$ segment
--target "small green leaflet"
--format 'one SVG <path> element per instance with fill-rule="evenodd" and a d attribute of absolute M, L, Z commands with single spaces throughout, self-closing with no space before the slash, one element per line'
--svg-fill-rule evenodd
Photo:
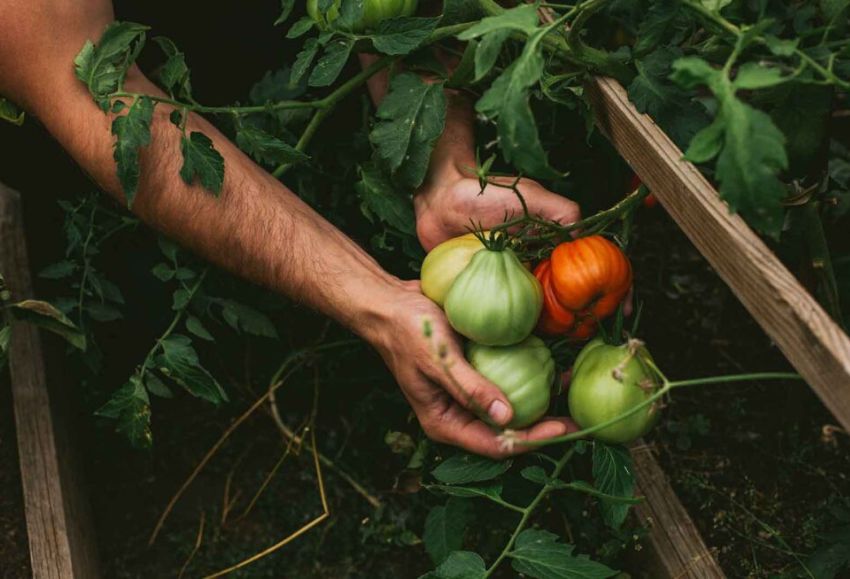
<path fill-rule="evenodd" d="M 462 548 L 464 534 L 467 526 L 473 519 L 473 515 L 470 502 L 457 498 L 452 498 L 447 501 L 446 505 L 432 508 L 427 517 L 422 538 L 426 549 L 434 564 L 438 565 L 448 558 L 449 554 Z"/>
<path fill-rule="evenodd" d="M 732 3 L 732 0 L 699 0 L 699 3 L 704 7 L 710 11 L 719 13 L 721 10 Z"/>
<path fill-rule="evenodd" d="M 46 267 L 38 274 L 40 278 L 49 279 L 61 279 L 69 276 L 75 272 L 77 268 L 77 264 L 73 261 L 67 260 L 54 263 Z"/>
<path fill-rule="evenodd" d="M 23 124 L 25 117 L 25 113 L 12 103 L 4 98 L 0 97 L 0 120 L 6 121 L 19 126 Z"/>
<path fill-rule="evenodd" d="M 787 80 L 778 68 L 770 68 L 754 62 L 746 62 L 738 70 L 733 83 L 735 89 L 742 90 L 755 90 L 774 86 Z"/>
<path fill-rule="evenodd" d="M 65 339 L 69 344 L 82 351 L 86 351 L 86 336 L 68 317 L 57 308 L 46 302 L 35 300 L 26 300 L 10 305 L 10 310 L 16 319 L 22 320 L 54 333 Z"/>
<path fill-rule="evenodd" d="M 274 325 L 268 317 L 257 309 L 235 301 L 226 299 L 215 299 L 214 302 L 222 306 L 222 315 L 225 320 L 234 330 L 243 332 L 257 336 L 271 338 L 278 338 L 278 334 Z"/>
<path fill-rule="evenodd" d="M 673 25 L 681 13 L 681 3 L 676 0 L 657 0 L 650 3 L 645 17 L 641 23 L 638 32 L 636 41 L 633 49 L 636 54 L 645 54 L 657 47 L 660 43 L 668 40 L 672 34 Z"/>
<path fill-rule="evenodd" d="M 426 489 L 440 491 L 448 495 L 466 498 L 479 498 L 500 499 L 503 487 L 501 482 L 496 481 L 487 483 L 482 485 L 477 485 L 455 486 L 438 484 L 424 485 Z"/>
<path fill-rule="evenodd" d="M 293 9 L 295 4 L 295 0 L 281 0 L 281 12 L 280 14 L 273 24 L 275 26 L 279 25 L 287 20 Z"/>
<path fill-rule="evenodd" d="M 439 23 L 440 18 L 408 17 L 403 17 L 385 20 L 381 22 L 376 33 L 372 37 L 373 47 L 383 54 L 392 55 L 404 55 L 408 54 L 420 46 L 431 34 Z"/>
<path fill-rule="evenodd" d="M 508 555 L 512 560 L 513 568 L 519 573 L 538 579 L 606 579 L 619 573 L 600 563 L 593 561 L 584 555 L 577 556 L 573 554 L 574 546 L 557 542 L 559 538 L 551 532 L 529 529 L 522 532 L 517 538 L 514 548 Z"/>
<path fill-rule="evenodd" d="M 189 315 L 186 320 L 186 329 L 195 336 L 208 341 L 214 341 L 214 337 L 209 332 L 200 320 L 196 316 Z"/>
<path fill-rule="evenodd" d="M 304 16 L 295 22 L 288 31 L 286 37 L 289 39 L 293 39 L 301 37 L 315 26 L 315 22 L 310 16 Z"/>
<path fill-rule="evenodd" d="M 485 564 L 483 560 L 477 553 L 465 551 L 453 551 L 437 569 L 421 577 L 420 579 L 483 579 L 486 573 Z"/>
<path fill-rule="evenodd" d="M 455 485 L 490 480 L 506 472 L 512 464 L 511 460 L 497 461 L 484 457 L 463 452 L 459 452 L 443 462 L 432 471 L 432 475 L 442 483 Z"/>
<path fill-rule="evenodd" d="M 74 60 L 76 76 L 87 86 L 91 94 L 104 106 L 103 97 L 117 91 L 121 88 L 127 70 L 133 63 L 144 45 L 146 26 L 130 22 L 120 22 L 116 21 L 108 25 L 96 46 L 88 39 Z M 107 99 L 106 104 L 107 109 L 109 104 Z"/>
<path fill-rule="evenodd" d="M 215 149 L 211 140 L 202 133 L 195 131 L 190 134 L 188 138 L 184 135 L 181 139 L 181 149 L 184 161 L 180 174 L 184 182 L 191 185 L 197 178 L 205 189 L 216 195 L 221 192 L 224 176 L 224 161 L 219 152 Z"/>
<path fill-rule="evenodd" d="M 189 69 L 186 63 L 185 56 L 170 39 L 163 37 L 152 38 L 160 47 L 167 57 L 166 61 L 159 70 L 158 76 L 164 88 L 172 97 L 177 96 L 188 99 L 191 99 L 191 86 Z"/>
<path fill-rule="evenodd" d="M 169 378 L 181 386 L 191 394 L 215 404 L 227 401 L 228 397 L 222 387 L 210 373 L 201 366 L 196 352 L 192 346 L 190 338 L 177 334 L 173 334 L 161 342 L 162 354 L 155 359 L 158 369 Z"/>
<path fill-rule="evenodd" d="M 236 137 L 237 145 L 257 161 L 268 165 L 291 164 L 304 162 L 309 160 L 309 156 L 274 136 L 256 127 L 245 125 L 238 130 Z"/>
<path fill-rule="evenodd" d="M 361 209 L 364 214 L 372 220 L 373 216 L 386 223 L 397 230 L 410 235 L 415 234 L 415 218 L 412 201 L 409 197 L 402 194 L 386 179 L 378 167 L 370 164 L 360 168 L 360 181 L 355 184 L 355 189 L 362 202 Z"/>
<path fill-rule="evenodd" d="M 467 0 L 443 0 L 443 16 L 441 22 L 442 25 L 470 22 L 477 20 L 481 17 L 481 11 L 478 3 Z"/>
<path fill-rule="evenodd" d="M 292 88 L 298 85 L 304 77 L 312 64 L 320 48 L 320 44 L 316 38 L 310 38 L 306 40 L 303 48 L 297 55 L 292 67 L 288 86 Z"/>
<path fill-rule="evenodd" d="M 117 166 L 117 174 L 125 195 L 128 207 L 132 207 L 138 187 L 139 177 L 139 158 L 140 148 L 148 146 L 151 139 L 151 122 L 155 104 L 148 97 L 140 97 L 133 102 L 126 115 L 116 117 L 112 124 L 112 133 L 116 138 L 113 151 L 113 156 Z"/>
<path fill-rule="evenodd" d="M 442 83 L 428 84 L 414 73 L 402 73 L 392 79 L 388 93 L 376 113 L 379 121 L 370 134 L 370 139 L 380 160 L 390 171 L 396 182 L 411 189 L 419 186 L 424 180 L 434 145 L 442 133 L 445 125 L 446 101 Z"/>
<path fill-rule="evenodd" d="M 148 392 L 156 396 L 168 399 L 173 398 L 173 394 L 171 391 L 154 372 L 148 371 L 145 377 L 145 385 Z"/>
<path fill-rule="evenodd" d="M 117 420 L 116 431 L 125 435 L 133 446 L 139 448 L 145 448 L 150 446 L 152 442 L 152 434 L 150 428 L 150 418 L 151 414 L 149 397 L 138 376 L 134 375 L 129 381 L 112 395 L 108 402 L 96 411 L 96 415 Z"/>
<path fill-rule="evenodd" d="M 602 493 L 619 497 L 633 497 L 635 484 L 631 458 L 626 448 L 619 446 L 611 446 L 596 440 L 593 446 L 593 475 L 595 487 Z M 600 502 L 600 509 L 606 524 L 615 529 L 620 528 L 628 513 L 630 503 L 619 501 L 610 501 L 603 498 Z"/>
<path fill-rule="evenodd" d="M 506 30 L 517 32 L 530 36 L 536 32 L 539 19 L 536 6 L 532 4 L 523 4 L 518 7 L 505 11 L 498 15 L 486 17 L 476 24 L 458 35 L 459 40 L 465 41 L 483 36 L 496 31 Z"/>
<path fill-rule="evenodd" d="M 475 82 L 482 80 L 491 71 L 497 60 L 500 54 L 505 41 L 511 36 L 511 29 L 506 28 L 491 32 L 483 37 L 475 53 Z"/>
<path fill-rule="evenodd" d="M 325 45 L 323 56 L 319 59 L 309 78 L 308 84 L 313 87 L 324 87 L 329 86 L 334 83 L 343 69 L 350 56 L 354 43 L 352 39 L 346 38 L 335 38 Z M 294 71 L 298 63 L 292 67 Z"/>

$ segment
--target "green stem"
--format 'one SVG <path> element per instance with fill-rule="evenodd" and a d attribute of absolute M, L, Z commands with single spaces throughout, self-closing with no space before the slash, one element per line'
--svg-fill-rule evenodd
<path fill-rule="evenodd" d="M 485 579 L 491 577 L 501 563 L 509 554 L 517 538 L 526 526 L 530 518 L 538 506 L 554 488 L 553 484 L 547 482 L 541 489 L 529 505 L 522 509 L 522 515 L 511 536 L 500 554 L 490 567 L 486 571 L 482 578 Z M 550 476 L 550 480 L 556 480 L 575 452 L 575 447 L 571 447 L 565 453 L 560 460 L 558 460 Z"/>
<path fill-rule="evenodd" d="M 161 97 L 139 93 L 127 92 L 117 92 L 110 95 L 110 98 L 137 98 L 143 95 L 154 102 L 173 106 L 177 108 L 191 110 L 198 113 L 243 115 L 261 113 L 273 110 L 316 108 L 320 107 L 321 100 L 313 101 L 304 101 L 284 100 L 261 105 L 245 106 L 206 106 L 198 104 L 188 103 L 165 97 Z"/>

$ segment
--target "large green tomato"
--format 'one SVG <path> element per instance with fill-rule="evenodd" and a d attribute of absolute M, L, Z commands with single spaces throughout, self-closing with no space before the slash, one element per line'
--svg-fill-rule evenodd
<path fill-rule="evenodd" d="M 466 357 L 475 369 L 501 389 L 511 403 L 514 413 L 513 418 L 508 426 L 515 429 L 524 428 L 534 423 L 545 414 L 549 406 L 551 390 L 555 375 L 555 365 L 550 352 L 542 340 L 534 336 L 530 336 L 521 343 L 511 346 L 486 346 L 470 342 L 467 347 Z"/>
<path fill-rule="evenodd" d="M 511 249 L 495 250 L 485 249 L 476 253 L 466 268 L 457 276 L 445 299 L 445 312 L 452 327 L 461 334 L 479 344 L 498 346 L 517 344 L 529 336 L 537 323 L 543 305 L 543 292 L 540 284 L 533 274 L 526 270 Z"/>
<path fill-rule="evenodd" d="M 630 355 L 628 345 L 614 346 L 605 344 L 601 339 L 597 338 L 586 345 L 576 359 L 568 394 L 568 401 L 571 416 L 582 429 L 591 428 L 617 417 L 650 397 L 659 385 L 658 380 L 648 366 L 638 358 L 643 357 L 651 359 L 648 352 L 641 346 L 636 355 Z M 596 438 L 611 443 L 627 443 L 645 434 L 653 425 L 658 415 L 654 405 L 650 405 L 630 416 L 592 434 Z"/>
<path fill-rule="evenodd" d="M 374 29 L 385 19 L 412 15 L 416 9 L 418 0 L 364 0 L 362 17 L 352 26 L 352 31 L 357 32 Z M 321 14 L 318 8 L 318 0 L 307 0 L 307 12 L 319 25 L 323 29 L 339 17 L 339 8 L 342 0 L 336 0 L 326 14 Z"/>
<path fill-rule="evenodd" d="M 440 244 L 430 251 L 423 262 L 421 270 L 421 287 L 423 294 L 442 307 L 449 290 L 460 273 L 467 267 L 475 253 L 481 251 L 484 247 L 480 240 L 471 233 L 448 240 Z"/>

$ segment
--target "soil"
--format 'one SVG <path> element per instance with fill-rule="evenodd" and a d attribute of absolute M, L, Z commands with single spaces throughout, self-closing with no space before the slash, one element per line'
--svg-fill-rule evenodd
<path fill-rule="evenodd" d="M 0 372 L 0 579 L 21 579 L 31 576 L 20 475 L 10 388 L 7 372 Z"/>

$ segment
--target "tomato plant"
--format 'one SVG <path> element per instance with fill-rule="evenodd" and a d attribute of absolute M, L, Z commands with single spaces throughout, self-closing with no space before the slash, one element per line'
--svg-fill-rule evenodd
<path fill-rule="evenodd" d="M 613 346 L 598 338 L 586 344 L 576 359 L 568 392 L 570 414 L 579 426 L 587 429 L 599 426 L 627 412 L 649 398 L 659 387 L 659 381 L 646 362 L 651 359 L 645 347 L 628 344 Z M 650 405 L 630 416 L 594 432 L 593 437 L 610 443 L 625 444 L 647 433 L 657 419 L 657 406 Z"/>
<path fill-rule="evenodd" d="M 517 429 L 524 428 L 534 423 L 544 415 L 549 406 L 551 391 L 555 375 L 555 363 L 549 350 L 542 340 L 534 336 L 530 336 L 520 343 L 509 346 L 487 346 L 470 342 L 466 350 L 467 358 L 475 369 L 499 387 L 505 394 L 513 407 L 514 415 L 509 427 Z"/>
<path fill-rule="evenodd" d="M 422 264 L 420 275 L 422 292 L 433 301 L 442 307 L 449 291 L 455 280 L 471 261 L 473 256 L 485 247 L 474 232 L 443 242 L 429 252 Z"/>
<path fill-rule="evenodd" d="M 469 264 L 456 278 L 445 299 L 445 312 L 452 327 L 462 335 L 480 344 L 495 346 L 516 344 L 528 337 L 537 323 L 543 303 L 542 290 L 538 281 L 522 264 L 510 248 L 482 250 L 474 254 Z"/>
<path fill-rule="evenodd" d="M 416 9 L 419 0 L 365 0 L 362 4 L 362 14 L 355 20 L 350 25 L 352 31 L 359 32 L 376 28 L 382 21 L 392 18 L 413 15 Z M 339 18 L 342 0 L 335 0 L 324 14 L 319 9 L 319 0 L 307 0 L 307 13 L 318 23 L 321 28 L 325 28 Z"/>

